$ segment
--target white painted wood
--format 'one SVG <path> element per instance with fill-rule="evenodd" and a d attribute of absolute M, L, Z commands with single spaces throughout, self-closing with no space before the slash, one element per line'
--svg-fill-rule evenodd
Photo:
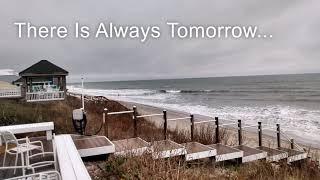
<path fill-rule="evenodd" d="M 65 98 L 65 92 L 63 91 L 59 91 L 55 92 L 27 92 L 26 95 L 26 101 L 29 102 L 36 102 L 47 101 L 60 100 L 64 100 Z"/>
<path fill-rule="evenodd" d="M 78 149 L 78 151 L 81 157 L 88 157 L 93 156 L 106 154 L 110 154 L 115 152 L 115 146 L 108 138 L 104 137 L 110 144 L 109 146 L 105 146 L 92 148 L 82 149 Z M 93 142 L 94 140 L 94 138 L 90 138 L 92 139 Z M 82 140 L 84 139 L 79 139 Z"/>
<path fill-rule="evenodd" d="M 212 150 L 205 151 L 194 153 L 186 154 L 186 158 L 185 156 L 186 161 L 190 161 L 200 159 L 211 157 L 213 157 L 217 155 L 217 153 L 216 149 L 212 149 Z"/>
<path fill-rule="evenodd" d="M 306 154 L 305 152 L 294 156 L 289 156 L 287 160 L 288 163 L 291 163 L 297 161 L 302 160 L 307 158 L 307 152 Z"/>
<path fill-rule="evenodd" d="M 126 147 L 126 150 L 118 151 L 113 154 L 116 156 L 141 156 L 150 150 L 149 149 L 150 144 L 144 140 L 139 137 L 135 138 L 126 139 L 126 141 L 140 141 L 139 143 L 146 144 L 144 145 L 146 146 L 137 148 L 129 147 L 131 146 Z M 114 141 L 115 143 L 113 144 L 116 144 L 120 141 Z M 129 142 L 128 142 L 128 144 L 132 144 Z M 124 140 L 119 140 L 122 141 Z"/>
<path fill-rule="evenodd" d="M 170 141 L 170 143 L 174 144 L 180 148 L 177 148 L 168 150 L 160 151 L 156 150 L 154 146 L 151 146 L 152 157 L 155 159 L 159 159 L 172 157 L 186 155 L 187 153 L 187 151 L 185 147 L 175 142 L 168 140 L 164 140 L 166 141 Z"/>
<path fill-rule="evenodd" d="M 0 89 L 0 98 L 6 98 L 17 97 L 21 97 L 21 89 L 17 88 L 15 89 Z"/>
<path fill-rule="evenodd" d="M 0 132 L 3 131 L 9 131 L 13 133 L 14 134 L 21 134 L 26 133 L 37 132 L 46 131 L 47 139 L 50 140 L 52 139 L 52 132 L 54 129 L 54 123 L 52 122 L 46 122 L 42 123 L 36 123 L 26 124 L 7 126 L 1 126 L 0 128 Z M 1 141 L 1 137 L 0 140 L 0 145 L 2 144 Z"/>
<path fill-rule="evenodd" d="M 283 159 L 289 158 L 288 157 L 288 153 L 287 152 L 283 152 L 283 153 L 277 155 L 269 156 L 265 159 L 269 162 L 277 162 Z"/>
<path fill-rule="evenodd" d="M 261 153 L 256 154 L 248 156 L 246 156 L 242 157 L 242 163 L 250 162 L 262 159 L 266 159 L 267 155 L 267 152 L 261 151 Z"/>
<path fill-rule="evenodd" d="M 60 172 L 63 180 L 91 180 L 91 178 L 80 156 L 72 139 L 70 135 L 58 135 L 60 136 L 55 136 L 55 140 L 57 151 L 57 155 L 59 166 Z"/>

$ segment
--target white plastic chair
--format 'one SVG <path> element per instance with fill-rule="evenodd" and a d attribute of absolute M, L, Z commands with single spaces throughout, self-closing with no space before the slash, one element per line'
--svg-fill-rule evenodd
<path fill-rule="evenodd" d="M 43 152 L 31 155 L 30 156 L 28 152 L 27 155 L 27 166 L 33 170 L 33 172 L 36 172 L 37 169 L 45 167 L 53 166 L 54 168 L 54 170 L 58 170 L 57 166 L 56 149 L 54 139 L 52 141 L 53 152 Z M 33 162 L 33 159 L 40 158 L 42 158 L 46 156 L 52 156 L 52 160 L 48 160 L 40 161 Z"/>
<path fill-rule="evenodd" d="M 62 180 L 60 173 L 57 171 L 45 171 L 45 172 L 29 174 L 30 175 L 26 175 L 10 178 L 5 180 Z"/>
<path fill-rule="evenodd" d="M 0 134 L 5 143 L 5 152 L 3 162 L 3 167 L 5 166 L 6 158 L 7 154 L 16 156 L 15 162 L 15 166 L 17 166 L 18 158 L 19 155 L 21 155 L 21 158 L 22 166 L 24 166 L 24 153 L 29 153 L 34 150 L 38 150 L 42 152 L 43 153 L 44 152 L 43 143 L 40 141 L 36 141 L 30 142 L 28 138 L 17 139 L 13 133 L 9 131 L 2 131 Z M 16 167 L 14 170 L 14 175 L 16 172 Z M 12 145 L 13 145 L 13 147 L 9 146 Z"/>

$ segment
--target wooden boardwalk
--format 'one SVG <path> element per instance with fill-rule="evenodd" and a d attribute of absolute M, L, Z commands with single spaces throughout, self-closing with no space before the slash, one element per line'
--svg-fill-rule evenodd
<path fill-rule="evenodd" d="M 214 144 L 210 145 L 207 145 L 210 147 L 216 149 L 217 153 L 217 155 L 215 157 L 215 161 L 218 162 L 230 160 L 239 159 L 243 157 L 243 151 L 237 149 L 232 147 L 220 144 Z"/>
<path fill-rule="evenodd" d="M 287 163 L 290 163 L 302 160 L 307 158 L 307 153 L 305 152 L 300 151 L 292 149 L 286 148 L 280 147 L 282 148 L 277 148 L 280 150 L 288 153 Z"/>
<path fill-rule="evenodd" d="M 252 148 L 244 145 L 240 145 L 240 146 L 233 147 L 239 150 L 243 151 L 242 163 L 245 163 L 254 161 L 262 159 L 266 159 L 267 156 L 267 152 L 261 150 L 255 149 L 257 148 Z"/>
<path fill-rule="evenodd" d="M 197 142 L 191 142 L 182 144 L 186 149 L 187 153 L 185 156 L 185 160 L 188 161 L 190 161 L 200 159 L 213 157 L 217 155 L 217 150 L 208 146 L 202 144 Z"/>
<path fill-rule="evenodd" d="M 187 153 L 186 148 L 182 145 L 170 140 L 164 140 L 160 141 L 154 141 L 151 147 L 152 155 L 154 159 L 168 158 L 178 156 L 186 155 Z"/>
<path fill-rule="evenodd" d="M 72 138 L 79 153 L 81 157 L 89 157 L 93 156 L 102 155 L 111 154 L 115 152 L 115 146 L 109 139 L 104 136 L 88 136 L 72 135 Z"/>
<path fill-rule="evenodd" d="M 149 143 L 145 141 L 140 138 L 132 138 L 128 139 L 120 140 L 116 141 L 112 141 L 115 146 L 115 153 L 113 153 L 117 156 L 140 156 L 146 152 L 147 152 L 149 145 Z"/>
<path fill-rule="evenodd" d="M 281 160 L 286 159 L 288 158 L 288 154 L 287 152 L 276 149 L 271 148 L 263 146 L 259 146 L 261 147 L 257 147 L 257 149 L 267 152 L 267 156 L 266 160 L 270 162 L 277 162 Z"/>

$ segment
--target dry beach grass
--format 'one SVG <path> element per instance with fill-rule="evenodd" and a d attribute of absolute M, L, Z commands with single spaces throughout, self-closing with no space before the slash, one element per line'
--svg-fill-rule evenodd
<path fill-rule="evenodd" d="M 309 160 L 300 165 L 292 166 L 282 163 L 274 163 L 258 162 L 240 165 L 219 164 L 219 165 L 210 163 L 210 161 L 200 161 L 189 163 L 184 162 L 182 159 L 174 158 L 163 160 L 155 160 L 148 154 L 140 157 L 116 157 L 112 156 L 106 161 L 92 161 L 86 162 L 87 167 L 93 179 L 320 179 L 320 172 L 315 162 Z M 71 118 L 72 110 L 81 107 L 80 100 L 74 97 L 68 97 L 65 101 L 33 104 L 12 100 L 1 100 L 0 109 L 0 125 L 18 124 L 51 121 L 55 122 L 56 133 L 74 133 Z M 103 109 L 107 108 L 111 111 L 122 111 L 128 109 L 119 103 L 111 100 L 102 99 L 99 101 L 87 101 L 86 106 L 88 121 L 87 134 L 92 134 L 99 129 L 101 122 Z M 131 115 L 121 115 L 108 117 L 109 127 L 109 139 L 116 140 L 133 137 L 133 123 Z M 162 129 L 151 122 L 144 119 L 140 119 L 138 125 L 138 135 L 143 139 L 150 142 L 163 139 L 163 133 Z M 214 130 L 208 126 L 203 126 L 195 131 L 195 140 L 201 143 L 206 144 L 215 143 Z M 190 141 L 190 135 L 188 131 L 183 131 L 176 129 L 170 129 L 169 136 L 171 140 L 181 143 Z M 231 131 L 224 129 L 221 134 L 222 143 L 235 144 L 234 137 Z M 99 134 L 104 135 L 103 129 Z M 314 158 L 317 158 L 315 153 Z"/>

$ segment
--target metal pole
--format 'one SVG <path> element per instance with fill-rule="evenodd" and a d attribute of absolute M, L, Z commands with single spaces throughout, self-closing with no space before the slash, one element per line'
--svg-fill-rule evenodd
<path fill-rule="evenodd" d="M 220 143 L 219 130 L 219 118 L 217 117 L 215 117 L 215 122 L 216 128 L 215 132 L 216 138 L 216 144 Z"/>
<path fill-rule="evenodd" d="M 106 107 L 103 112 L 103 119 L 104 133 L 107 138 L 108 136 L 108 127 L 107 116 L 108 110 Z"/>
<path fill-rule="evenodd" d="M 83 112 L 85 110 L 84 99 L 84 78 L 81 78 L 82 86 L 82 106 Z"/>
<path fill-rule="evenodd" d="M 294 149 L 294 139 L 292 139 L 290 140 L 291 144 L 291 149 Z"/>
<path fill-rule="evenodd" d="M 281 142 L 280 133 L 280 124 L 276 124 L 277 128 L 277 144 L 278 148 L 281 148 L 281 143 L 280 140 Z"/>
<path fill-rule="evenodd" d="M 137 134 L 137 107 L 135 106 L 133 106 L 133 113 L 134 127 L 134 137 L 135 137 L 139 136 Z"/>
<path fill-rule="evenodd" d="M 190 115 L 191 125 L 191 140 L 193 143 L 194 139 L 194 115 L 192 114 Z"/>
<path fill-rule="evenodd" d="M 164 124 L 164 133 L 163 131 L 164 135 L 164 139 L 167 140 L 167 111 L 165 110 L 163 110 L 163 114 Z"/>
<path fill-rule="evenodd" d="M 239 146 L 242 145 L 242 133 L 241 120 L 238 120 L 238 140 Z"/>
<path fill-rule="evenodd" d="M 262 123 L 260 122 L 258 122 L 258 135 L 259 147 L 263 146 L 262 145 Z"/>

